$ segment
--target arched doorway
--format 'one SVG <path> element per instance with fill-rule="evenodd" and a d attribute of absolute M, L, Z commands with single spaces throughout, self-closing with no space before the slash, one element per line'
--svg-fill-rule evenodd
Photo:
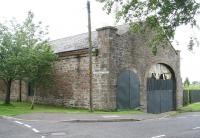
<path fill-rule="evenodd" d="M 139 106 L 140 101 L 139 90 L 139 81 L 138 77 L 134 72 L 126 70 L 127 71 L 122 72 L 119 77 L 117 83 L 117 108 L 120 109 L 132 109 Z"/>
<path fill-rule="evenodd" d="M 155 65 L 154 65 L 150 68 L 147 80 L 147 112 L 152 113 L 160 113 L 170 111 L 175 109 L 175 87 L 176 89 L 175 76 L 173 70 L 168 66 L 164 64 L 157 64 Z"/>

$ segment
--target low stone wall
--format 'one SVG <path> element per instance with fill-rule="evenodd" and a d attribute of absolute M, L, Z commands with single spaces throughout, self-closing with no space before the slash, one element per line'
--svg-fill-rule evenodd
<path fill-rule="evenodd" d="M 11 87 L 11 100 L 13 101 L 15 101 L 19 100 L 19 94 L 20 90 L 19 81 L 13 81 Z M 3 81 L 0 81 L 0 100 L 4 100 L 5 99 L 6 91 L 6 86 Z M 27 87 L 25 82 L 22 82 L 21 93 L 22 91 L 22 99 L 23 101 L 27 101 Z"/>

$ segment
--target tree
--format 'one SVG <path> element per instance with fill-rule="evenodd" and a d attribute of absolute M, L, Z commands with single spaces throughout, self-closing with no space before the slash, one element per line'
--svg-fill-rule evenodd
<path fill-rule="evenodd" d="M 149 44 L 152 48 L 156 51 L 158 45 L 162 45 L 162 43 L 173 39 L 175 34 L 175 31 L 178 26 L 190 24 L 193 28 L 196 24 L 195 15 L 199 14 L 200 3 L 198 3 L 194 0 L 96 0 L 103 3 L 104 3 L 104 10 L 107 10 L 108 15 L 112 10 L 115 4 L 116 12 L 116 20 L 118 21 L 122 19 L 127 23 L 130 23 L 130 29 L 134 32 L 140 33 L 144 33 L 146 29 L 150 28 L 155 33 Z"/>
<path fill-rule="evenodd" d="M 55 61 L 56 57 L 56 56 L 51 49 L 47 39 L 41 39 L 47 34 L 46 31 L 42 31 L 40 26 L 40 22 L 38 26 L 33 23 L 33 17 L 34 17 L 33 13 L 29 12 L 29 15 L 24 24 L 23 28 L 23 32 L 26 34 L 24 39 L 27 46 L 27 47 L 23 49 L 23 53 L 24 55 L 22 60 L 21 61 L 21 65 L 24 71 L 21 75 L 26 82 L 31 83 L 34 88 L 34 94 L 32 102 L 31 109 L 35 108 L 34 107 L 34 102 L 38 87 L 42 85 L 47 85 L 53 80 L 52 76 L 53 72 L 53 62 Z"/>
<path fill-rule="evenodd" d="M 187 76 L 184 82 L 184 86 L 189 86 L 190 84 L 189 78 Z"/>
<path fill-rule="evenodd" d="M 193 81 L 192 84 L 195 85 L 200 85 L 200 81 Z"/>
<path fill-rule="evenodd" d="M 52 76 L 53 72 L 53 64 L 51 64 L 55 61 L 56 57 L 53 53 L 48 44 L 49 43 L 40 43 L 42 44 L 38 44 L 36 47 L 32 47 L 28 49 L 25 59 L 23 61 L 25 65 L 24 68 L 26 76 L 25 81 L 31 83 L 34 88 L 34 95 L 32 100 L 31 109 L 35 108 L 34 107 L 35 97 L 39 86 L 44 86 L 44 85 L 48 86 L 52 81 L 53 80 Z"/>
<path fill-rule="evenodd" d="M 20 77 L 19 72 L 21 71 L 19 66 L 20 58 L 22 47 L 17 44 L 16 35 L 17 31 L 16 33 L 15 30 L 17 26 L 13 25 L 12 27 L 14 28 L 10 29 L 8 27 L 1 24 L 0 25 L 0 79 L 2 79 L 6 86 L 6 91 L 5 104 L 9 104 L 10 102 L 11 85 L 13 81 L 19 79 Z"/>
<path fill-rule="evenodd" d="M 50 46 L 46 37 L 47 31 L 45 27 L 45 29 L 41 27 L 41 22 L 34 24 L 33 19 L 34 16 L 32 12 L 29 12 L 27 17 L 23 23 L 19 24 L 13 21 L 10 21 L 11 24 L 6 26 L 7 25 L 0 24 L 0 79 L 2 79 L 7 87 L 7 90 L 5 99 L 5 103 L 9 105 L 10 101 L 11 85 L 14 80 L 23 80 L 33 82 L 35 82 L 37 77 L 36 70 L 44 70 L 39 72 L 40 76 L 49 73 L 48 71 L 52 69 L 52 63 L 55 58 L 55 56 L 51 50 L 50 51 Z M 51 62 L 51 66 L 49 65 Z"/>

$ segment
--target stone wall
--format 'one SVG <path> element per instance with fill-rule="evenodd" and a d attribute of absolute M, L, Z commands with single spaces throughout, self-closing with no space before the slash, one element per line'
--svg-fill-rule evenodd
<path fill-rule="evenodd" d="M 75 107 L 73 106 L 80 107 L 88 107 L 88 92 L 89 88 L 88 85 L 89 83 L 88 78 L 89 80 L 88 73 L 88 61 L 87 56 L 71 56 L 67 57 L 61 57 L 55 62 L 54 67 L 54 79 L 51 86 L 40 88 L 38 93 L 36 102 L 45 104 L 49 104 L 64 105 L 70 107 Z"/>
<path fill-rule="evenodd" d="M 134 34 L 129 33 L 131 32 L 127 32 L 121 35 L 115 35 L 115 38 L 113 38 L 112 44 L 110 48 L 110 73 L 109 75 L 111 76 L 110 83 L 111 84 L 110 88 L 110 92 L 113 97 L 113 99 L 116 99 L 117 78 L 118 78 L 120 73 L 126 70 L 130 70 L 134 72 L 138 75 L 140 82 L 140 102 L 141 106 L 145 109 L 147 108 L 147 77 L 149 70 L 153 64 L 154 65 L 160 63 L 168 65 L 174 72 L 176 81 L 176 86 L 177 84 L 176 91 L 177 107 L 182 105 L 182 83 L 180 75 L 180 56 L 179 52 L 174 49 L 170 44 L 164 47 L 159 47 L 158 45 L 158 51 L 156 55 L 153 55 L 152 51 L 151 50 L 148 46 L 146 42 L 149 40 L 149 36 L 151 36 L 151 32 L 147 32 L 145 35 L 141 35 L 141 36 Z M 116 100 L 113 100 L 113 108 L 116 108 Z"/>
<path fill-rule="evenodd" d="M 89 108 L 89 58 L 87 52 L 83 54 L 80 53 L 75 55 L 59 57 L 58 61 L 55 62 L 54 67 L 54 81 L 52 84 L 51 88 L 40 88 L 39 92 L 37 96 L 36 102 L 40 103 L 49 104 L 63 105 L 67 107 L 80 107 Z M 113 109 L 113 100 L 111 103 L 110 97 L 111 97 L 109 92 L 110 88 L 109 79 L 109 58 L 110 54 L 108 50 L 110 49 L 110 44 L 109 39 L 110 32 L 106 30 L 104 34 L 100 34 L 98 38 L 98 42 L 99 46 L 98 53 L 93 55 L 93 76 L 92 85 L 93 93 L 92 91 L 93 97 L 93 105 L 95 109 Z"/>
<path fill-rule="evenodd" d="M 58 61 L 56 61 L 55 65 L 55 78 L 54 85 L 49 89 L 46 88 L 39 91 L 36 102 L 41 103 L 56 104 L 74 107 L 80 107 L 89 108 L 89 58 L 87 53 L 82 54 L 80 53 L 73 56 L 68 56 L 60 57 Z M 111 86 L 110 81 L 111 77 L 110 72 L 110 65 L 112 61 L 110 59 L 110 52 L 111 44 L 113 40 L 112 37 L 114 38 L 116 34 L 117 29 L 110 27 L 106 27 L 98 30 L 98 54 L 93 54 L 93 76 L 92 85 L 93 93 L 92 91 L 93 97 L 93 105 L 95 109 L 104 109 L 108 110 L 113 109 L 115 102 L 115 92 L 109 90 Z M 43 94 L 46 93 L 46 95 Z"/>
<path fill-rule="evenodd" d="M 20 93 L 19 81 L 13 81 L 11 87 L 11 99 L 12 101 L 16 101 L 19 100 L 19 91 Z M 5 98 L 6 90 L 6 86 L 3 81 L 0 81 L 0 87 L 1 85 L 0 90 L 0 100 L 4 100 Z M 22 91 L 22 99 L 23 101 L 27 101 L 28 100 L 27 97 L 28 99 L 27 94 L 27 86 L 25 82 L 22 82 L 21 93 Z"/>

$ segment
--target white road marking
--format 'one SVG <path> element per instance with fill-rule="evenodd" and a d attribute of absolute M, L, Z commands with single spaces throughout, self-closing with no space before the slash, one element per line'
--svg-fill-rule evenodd
<path fill-rule="evenodd" d="M 60 132 L 58 133 L 51 133 L 52 136 L 62 136 L 67 134 L 64 132 Z"/>
<path fill-rule="evenodd" d="M 34 132 L 39 133 L 39 130 L 38 130 L 34 128 L 31 129 L 34 131 Z"/>
<path fill-rule="evenodd" d="M 14 117 L 5 116 L 1 116 L 4 118 L 8 119 L 12 119 Z"/>
<path fill-rule="evenodd" d="M 200 117 L 200 115 L 189 115 L 195 117 Z"/>
<path fill-rule="evenodd" d="M 45 136 L 41 136 L 41 138 L 45 138 Z"/>
<path fill-rule="evenodd" d="M 161 135 L 152 137 L 153 138 L 159 138 L 167 136 L 165 135 Z"/>
<path fill-rule="evenodd" d="M 121 116 L 116 115 L 108 115 L 106 116 L 101 116 L 104 118 L 117 118 Z"/>
<path fill-rule="evenodd" d="M 31 126 L 26 124 L 23 125 L 29 128 L 31 128 Z"/>
<path fill-rule="evenodd" d="M 200 127 L 196 127 L 192 129 L 196 130 L 194 129 L 200 129 Z"/>
<path fill-rule="evenodd" d="M 13 121 L 15 122 L 22 125 L 24 123 L 17 121 Z"/>
<path fill-rule="evenodd" d="M 158 120 L 166 120 L 170 118 L 168 118 L 158 118 Z"/>
<path fill-rule="evenodd" d="M 179 119 L 184 119 L 188 117 L 186 117 L 176 117 Z"/>
<path fill-rule="evenodd" d="M 30 125 L 26 124 L 23 123 L 18 121 L 13 121 L 16 123 L 21 124 L 19 125 L 24 125 L 25 127 L 32 128 L 32 129 L 35 133 L 39 133 L 39 130 L 36 129 L 31 127 Z M 45 136 L 42 136 L 42 138 L 45 138 Z"/>

